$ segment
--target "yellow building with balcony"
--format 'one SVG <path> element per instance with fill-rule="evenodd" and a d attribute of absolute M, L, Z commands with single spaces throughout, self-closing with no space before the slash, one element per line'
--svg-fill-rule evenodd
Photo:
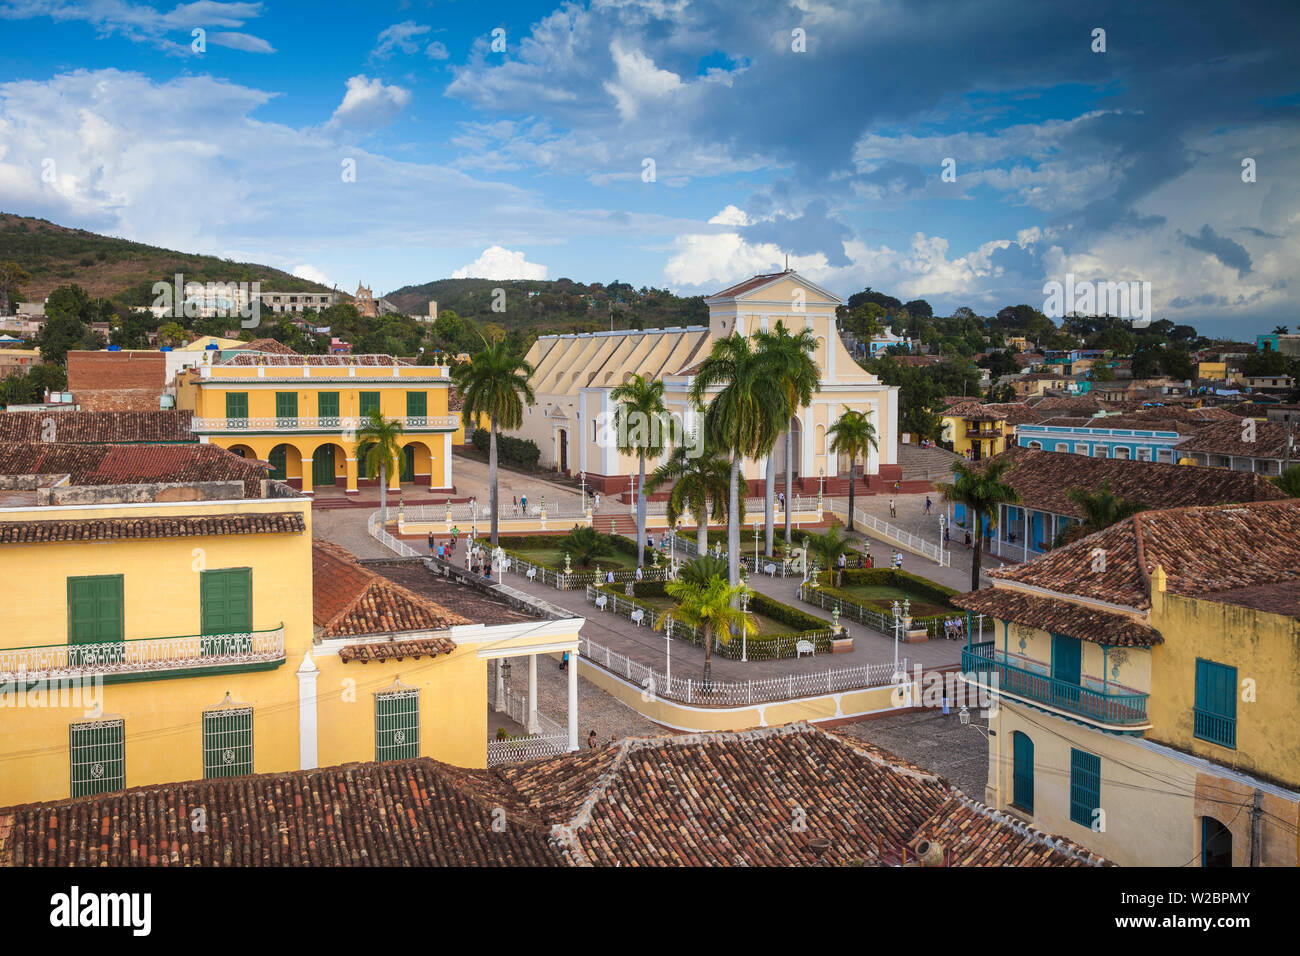
<path fill-rule="evenodd" d="M 239 458 L 213 445 L 148 446 L 0 442 L 0 572 L 7 584 L 4 626 L 0 631 L 0 805 L 63 799 L 169 782 L 289 771 L 359 761 L 430 757 L 462 767 L 487 766 L 488 664 L 525 656 L 533 677 L 529 713 L 536 719 L 535 675 L 538 655 L 576 650 L 581 620 L 531 615 L 489 592 L 464 595 L 466 586 L 444 581 L 417 562 L 364 566 L 341 548 L 312 540 L 310 501 L 280 482 L 268 480 L 266 464 Z M 571 669 L 568 729 L 527 743 L 549 752 L 577 749 L 576 672 Z"/>
<path fill-rule="evenodd" d="M 1292 500 L 1145 512 L 1021 566 L 989 572 L 995 586 L 955 598 L 968 612 L 975 639 L 963 651 L 963 679 L 991 704 L 988 738 L 989 768 L 986 803 L 1082 844 L 1124 866 L 1297 866 L 1300 854 L 1300 736 L 1292 730 L 1300 698 L 1300 500 Z"/>
<path fill-rule="evenodd" d="M 360 487 L 378 482 L 364 477 L 364 450 L 357 436 L 372 410 L 402 424 L 400 468 L 388 480 L 392 491 L 404 484 L 439 491 L 452 492 L 452 448 L 461 430 L 460 418 L 449 409 L 450 378 L 447 366 L 419 366 L 386 355 L 308 356 L 239 352 L 223 362 L 191 369 L 178 379 L 178 408 L 193 411 L 193 430 L 201 442 L 216 444 L 241 456 L 270 462 L 272 476 L 309 495 L 324 486 L 343 487 L 348 494 L 357 494 Z"/>
<path fill-rule="evenodd" d="M 941 413 L 941 442 L 944 447 L 970 460 L 985 460 L 1006 450 L 1011 432 L 1004 415 L 981 403 L 977 400 L 973 399 L 951 405 Z"/>

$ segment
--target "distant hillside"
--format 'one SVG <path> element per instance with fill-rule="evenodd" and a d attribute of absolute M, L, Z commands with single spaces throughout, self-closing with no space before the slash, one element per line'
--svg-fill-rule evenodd
<path fill-rule="evenodd" d="M 330 291 L 327 287 L 261 264 L 235 262 L 217 257 L 184 253 L 52 224 L 48 221 L 0 212 L 0 261 L 15 261 L 33 277 L 23 290 L 23 301 L 40 301 L 58 286 L 76 282 L 93 297 L 105 297 L 127 306 L 143 306 L 153 302 L 152 285 L 158 281 L 171 281 L 176 273 L 184 274 L 186 281 L 260 281 L 264 291 Z"/>
<path fill-rule="evenodd" d="M 481 323 L 495 323 L 509 330 L 521 327 L 540 330 L 592 331 L 610 328 L 611 316 L 617 329 L 639 326 L 653 328 L 676 325 L 707 324 L 708 312 L 702 297 L 680 298 L 665 289 L 636 288 L 621 282 L 583 284 L 562 278 L 554 280 L 443 279 L 415 286 L 406 286 L 384 296 L 406 314 L 427 314 L 429 300 L 437 301 L 440 312 L 448 310 Z M 505 289 L 505 312 L 493 312 L 494 289 Z"/>

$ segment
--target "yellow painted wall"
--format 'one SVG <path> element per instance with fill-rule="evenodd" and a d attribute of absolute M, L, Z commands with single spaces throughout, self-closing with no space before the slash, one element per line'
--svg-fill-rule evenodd
<path fill-rule="evenodd" d="M 1005 451 L 1007 444 L 1007 428 L 1005 420 L 994 423 L 997 427 L 1002 429 L 1002 434 L 995 437 L 983 438 L 967 437 L 967 428 L 981 423 L 945 415 L 941 419 L 943 431 L 942 437 L 945 442 L 952 442 L 952 451 L 964 457 L 972 446 L 978 444 L 981 449 L 981 458 L 987 458 Z"/>

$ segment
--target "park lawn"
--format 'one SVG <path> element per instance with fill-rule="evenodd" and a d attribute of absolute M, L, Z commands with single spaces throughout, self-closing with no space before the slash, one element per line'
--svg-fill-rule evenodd
<path fill-rule="evenodd" d="M 869 605 L 888 612 L 890 604 L 895 601 L 901 602 L 906 599 L 911 601 L 910 610 L 913 617 L 923 617 L 946 614 L 960 613 L 948 604 L 937 604 L 910 593 L 904 589 L 887 585 L 851 585 L 847 584 L 834 590 L 856 602 Z"/>
<path fill-rule="evenodd" d="M 766 637 L 784 635 L 796 633 L 795 629 L 790 626 L 760 614 L 750 611 L 751 616 L 755 619 L 758 630 L 754 637 Z M 669 597 L 650 596 L 652 597 L 637 597 L 637 601 L 654 609 L 656 622 L 663 613 L 672 609 L 675 605 L 673 600 Z M 621 588 L 614 593 L 622 594 Z"/>
<path fill-rule="evenodd" d="M 565 550 L 561 548 L 511 548 L 529 562 L 559 571 L 564 571 Z M 603 570 L 633 570 L 636 566 L 635 558 L 631 555 L 617 552 L 594 559 L 593 564 L 587 567 L 581 566 L 575 561 L 571 561 L 571 571 L 591 571 L 597 563 Z"/>

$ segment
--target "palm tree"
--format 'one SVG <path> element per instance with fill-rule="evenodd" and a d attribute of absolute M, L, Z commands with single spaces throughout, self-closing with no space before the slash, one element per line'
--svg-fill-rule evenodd
<path fill-rule="evenodd" d="M 840 529 L 837 525 L 832 527 L 826 532 L 821 534 L 809 533 L 804 540 L 804 546 L 817 560 L 821 567 L 829 571 L 835 570 L 837 586 L 842 583 L 842 577 L 838 567 L 838 561 L 841 556 L 849 554 L 852 549 L 850 540 L 841 533 Z"/>
<path fill-rule="evenodd" d="M 978 469 L 963 461 L 953 462 L 954 482 L 936 484 L 937 490 L 952 502 L 963 504 L 974 517 L 975 543 L 971 590 L 978 590 L 982 558 L 983 530 L 986 521 L 989 528 L 997 528 L 997 505 L 1008 503 L 1018 503 L 1020 499 L 1015 489 L 1003 481 L 1004 474 L 1013 464 L 1010 459 L 998 457 L 988 460 Z"/>
<path fill-rule="evenodd" d="M 846 406 L 844 412 L 838 421 L 827 430 L 827 435 L 832 437 L 830 451 L 849 457 L 849 495 L 847 527 L 849 531 L 854 530 L 854 518 L 855 468 L 858 455 L 866 456 L 869 448 L 878 448 L 875 427 L 864 412 L 851 409 Z"/>
<path fill-rule="evenodd" d="M 485 415 L 489 420 L 489 471 L 491 527 L 490 541 L 494 548 L 498 542 L 498 464 L 497 441 L 499 429 L 517 429 L 522 425 L 524 402 L 535 404 L 535 397 L 528 381 L 534 370 L 522 357 L 510 349 L 505 338 L 490 344 L 484 339 L 485 347 L 468 362 L 455 367 L 451 375 L 463 400 L 462 419 L 468 431 Z"/>
<path fill-rule="evenodd" d="M 402 453 L 398 441 L 403 432 L 403 427 L 400 421 L 385 419 L 377 409 L 372 409 L 357 434 L 358 447 L 364 449 L 362 456 L 362 467 L 367 478 L 378 479 L 380 488 L 381 522 L 386 528 L 387 518 L 387 507 L 386 503 L 388 479 L 388 474 L 399 472 L 398 460 Z"/>
<path fill-rule="evenodd" d="M 559 542 L 559 546 L 573 558 L 580 566 L 589 567 L 597 558 L 615 553 L 615 547 L 611 537 L 600 533 L 590 526 L 581 526 L 573 529 Z"/>
<path fill-rule="evenodd" d="M 687 570 L 695 561 L 684 564 L 682 578 L 666 583 L 666 590 L 675 603 L 672 615 L 701 630 L 705 650 L 704 683 L 706 689 L 711 687 L 711 656 L 714 634 L 721 644 L 728 644 L 734 634 L 753 635 L 758 628 L 752 616 L 738 608 L 740 596 L 750 592 L 743 585 L 730 585 L 720 574 L 719 562 L 709 568 L 696 568 Z"/>
<path fill-rule="evenodd" d="M 638 566 L 643 564 L 646 541 L 646 461 L 648 456 L 659 457 L 665 448 L 667 410 L 663 398 L 665 386 L 663 380 L 648 380 L 638 373 L 611 391 L 611 400 L 618 403 L 615 412 L 618 451 L 623 454 L 637 454 L 639 461 L 639 477 L 637 507 L 637 556 Z"/>
<path fill-rule="evenodd" d="M 685 511 L 689 511 L 697 519 L 697 551 L 701 556 L 708 550 L 708 530 L 710 515 L 714 521 L 724 521 L 730 487 L 730 461 L 712 449 L 704 448 L 700 454 L 691 454 L 695 449 L 683 443 L 647 477 L 645 484 L 646 492 L 652 494 L 665 484 L 672 483 L 667 504 L 667 517 L 670 528 L 674 526 Z"/>
<path fill-rule="evenodd" d="M 755 333 L 759 353 L 770 363 L 773 377 L 785 394 L 788 409 L 785 417 L 785 493 L 784 538 L 787 549 L 791 543 L 791 517 L 793 490 L 793 415 L 811 402 L 813 393 L 820 391 L 820 373 L 813 356 L 817 340 L 811 329 L 805 328 L 793 333 L 778 319 L 773 331 Z M 765 546 L 768 557 L 773 553 L 773 506 L 775 467 L 774 457 L 769 454 L 766 481 L 765 504 L 766 533 Z"/>
<path fill-rule="evenodd" d="M 1284 325 L 1278 325 L 1273 329 L 1273 334 L 1281 335 L 1285 335 L 1289 333 L 1289 327 Z"/>
<path fill-rule="evenodd" d="M 728 572 L 728 566 L 725 560 L 706 554 L 702 554 L 696 558 L 681 565 L 679 569 L 679 580 L 698 585 L 705 586 L 714 578 L 725 580 Z"/>
<path fill-rule="evenodd" d="M 1146 510 L 1147 506 L 1139 502 L 1121 498 L 1112 492 L 1109 479 L 1104 479 L 1097 491 L 1091 492 L 1081 488 L 1067 489 L 1067 498 L 1084 513 L 1084 521 L 1078 527 L 1082 533 L 1076 532 L 1069 540 L 1102 530 L 1138 512 Z"/>
<path fill-rule="evenodd" d="M 770 452 L 780 431 L 780 423 L 787 420 L 785 396 L 770 374 L 770 363 L 752 350 L 746 337 L 735 333 L 715 342 L 711 352 L 698 369 L 692 386 L 691 397 L 697 408 L 704 409 L 704 434 L 706 439 L 731 456 L 728 520 L 729 582 L 733 588 L 739 584 L 740 531 L 742 499 L 740 490 L 742 461 L 746 458 L 757 459 Z M 705 409 L 705 399 L 711 396 L 711 400 Z"/>

